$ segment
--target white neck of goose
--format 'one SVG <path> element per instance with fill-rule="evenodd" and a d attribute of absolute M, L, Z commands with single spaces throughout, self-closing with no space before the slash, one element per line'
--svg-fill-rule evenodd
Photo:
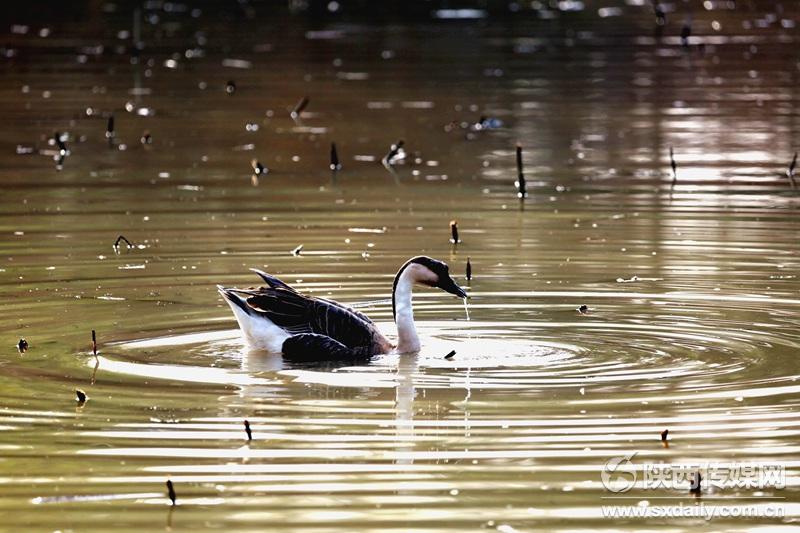
<path fill-rule="evenodd" d="M 416 263 L 411 263 L 398 274 L 393 293 L 393 300 L 398 336 L 397 352 L 402 353 L 418 352 L 420 348 L 420 343 L 414 322 L 412 304 L 412 289 L 415 282 L 435 281 L 435 274 L 425 267 Z"/>

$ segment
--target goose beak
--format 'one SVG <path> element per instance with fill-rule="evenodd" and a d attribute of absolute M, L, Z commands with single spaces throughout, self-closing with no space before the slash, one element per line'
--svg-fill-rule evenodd
<path fill-rule="evenodd" d="M 452 277 L 448 276 L 446 279 L 441 279 L 437 285 L 437 287 L 443 290 L 460 298 L 467 298 L 468 296 L 466 292 L 459 286 Z"/>

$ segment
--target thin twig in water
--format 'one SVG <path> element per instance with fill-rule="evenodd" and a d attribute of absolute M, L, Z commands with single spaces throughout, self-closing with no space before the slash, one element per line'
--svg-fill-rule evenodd
<path fill-rule="evenodd" d="M 105 135 L 108 141 L 109 146 L 113 146 L 115 134 L 115 119 L 113 114 L 111 114 L 108 119 L 107 125 L 107 129 Z"/>
<path fill-rule="evenodd" d="M 171 501 L 172 506 L 176 506 L 176 500 L 177 496 L 172 482 L 171 480 L 167 480 L 166 483 L 168 494 L 168 496 Z"/>
<path fill-rule="evenodd" d="M 796 189 L 795 172 L 795 168 L 797 163 L 798 153 L 795 151 L 793 159 L 791 163 L 787 172 L 787 175 L 790 180 L 791 185 L 792 189 Z"/>
<path fill-rule="evenodd" d="M 458 244 L 461 242 L 459 238 L 458 227 L 458 223 L 455 219 L 450 222 L 451 237 L 450 242 L 453 244 Z"/>
<path fill-rule="evenodd" d="M 653 9 L 656 20 L 656 24 L 659 26 L 664 26 L 666 22 L 666 17 L 665 13 L 660 5 L 656 0 L 652 4 Z"/>
<path fill-rule="evenodd" d="M 338 157 L 337 148 L 335 142 L 331 142 L 330 159 L 330 169 L 335 172 L 341 170 L 341 165 Z"/>
<path fill-rule="evenodd" d="M 520 144 L 517 144 L 516 149 L 516 160 L 518 176 L 515 185 L 517 188 L 517 194 L 518 198 L 523 199 L 527 198 L 527 192 L 526 181 L 524 175 L 523 169 L 522 148 Z"/>
<path fill-rule="evenodd" d="M 681 42 L 683 47 L 689 47 L 689 39 L 692 33 L 691 22 L 691 18 L 687 18 L 684 23 L 681 29 Z"/>
<path fill-rule="evenodd" d="M 389 168 L 399 161 L 403 160 L 405 157 L 404 144 L 404 140 L 400 139 L 398 142 L 391 145 L 389 150 L 382 160 L 382 164 L 387 168 Z"/>
<path fill-rule="evenodd" d="M 702 485 L 701 487 L 702 477 L 700 471 L 696 471 L 690 481 L 690 488 L 689 492 L 693 494 L 698 495 L 702 492 Z"/>
<path fill-rule="evenodd" d="M 672 170 L 673 180 L 671 186 L 671 191 L 675 187 L 677 180 L 677 165 L 674 156 L 673 148 L 671 145 L 669 150 L 670 156 L 670 162 Z"/>
<path fill-rule="evenodd" d="M 295 106 L 291 112 L 290 116 L 294 119 L 300 118 L 300 115 L 309 103 L 308 97 L 304 96 Z"/>
<path fill-rule="evenodd" d="M 63 166 L 66 156 L 70 154 L 65 142 L 67 138 L 67 133 L 63 134 L 59 132 L 54 132 L 54 142 L 58 148 L 58 153 L 54 158 L 56 162 L 56 169 L 60 171 L 63 169 Z"/>
<path fill-rule="evenodd" d="M 248 420 L 244 420 L 244 426 L 248 441 L 252 441 L 252 434 L 250 424 Z"/>
<path fill-rule="evenodd" d="M 115 250 L 118 250 L 121 241 L 124 241 L 129 249 L 134 248 L 134 246 L 132 242 L 128 240 L 125 236 L 121 235 L 119 235 L 115 242 L 113 246 Z"/>
<path fill-rule="evenodd" d="M 255 175 L 259 175 L 266 174 L 269 172 L 268 168 L 261 164 L 256 158 L 251 160 L 251 166 Z"/>

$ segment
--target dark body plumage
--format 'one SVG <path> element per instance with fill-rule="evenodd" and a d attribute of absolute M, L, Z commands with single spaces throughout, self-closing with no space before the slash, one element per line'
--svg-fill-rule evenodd
<path fill-rule="evenodd" d="M 391 345 L 367 316 L 334 301 L 303 295 L 277 278 L 260 271 L 255 271 L 269 286 L 252 290 L 226 289 L 242 297 L 234 301 L 247 313 L 265 317 L 291 335 L 284 343 L 282 351 L 285 358 L 296 360 L 362 359 L 376 354 L 385 353 L 391 349 Z"/>
<path fill-rule="evenodd" d="M 379 352 L 370 346 L 349 347 L 328 336 L 313 333 L 290 336 L 283 344 L 283 356 L 289 360 L 298 361 L 318 361 L 322 359 L 338 361 L 349 360 L 353 361 L 365 360 Z"/>

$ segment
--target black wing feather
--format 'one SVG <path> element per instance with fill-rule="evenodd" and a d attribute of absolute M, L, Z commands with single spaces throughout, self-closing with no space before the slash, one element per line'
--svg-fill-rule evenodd
<path fill-rule="evenodd" d="M 353 314 L 365 322 L 369 324 L 375 324 L 371 319 L 361 312 L 355 309 L 346 306 L 338 302 L 321 298 L 317 300 L 329 303 L 337 307 L 344 309 Z"/>
<path fill-rule="evenodd" d="M 372 347 L 374 327 L 372 322 L 362 315 L 334 302 L 327 300 L 308 297 L 284 287 L 262 288 L 247 299 L 248 306 L 255 311 L 264 315 L 274 323 L 293 335 L 306 334 L 315 334 L 327 336 L 351 348 L 362 346 Z"/>

